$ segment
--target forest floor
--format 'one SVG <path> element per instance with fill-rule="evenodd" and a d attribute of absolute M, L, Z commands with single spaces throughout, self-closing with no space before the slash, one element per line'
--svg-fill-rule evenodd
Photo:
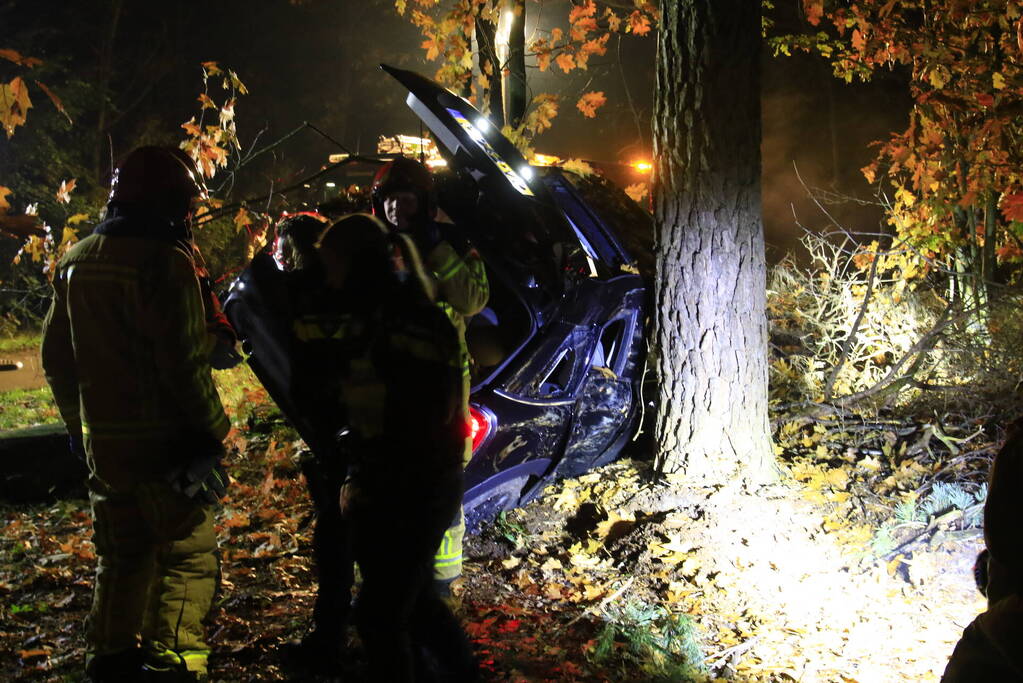
<path fill-rule="evenodd" d="M 696 490 L 678 478 L 655 478 L 641 453 L 550 488 L 524 508 L 506 513 L 469 540 L 459 611 L 490 681 L 641 681 L 645 680 L 842 681 L 938 680 L 960 632 L 985 605 L 973 585 L 972 564 L 982 544 L 978 527 L 986 468 L 995 448 L 979 426 L 960 419 L 956 429 L 939 420 L 804 419 L 775 416 L 775 441 L 781 472 L 776 483 L 751 491 L 725 486 Z M 222 551 L 223 582 L 210 625 L 213 681 L 304 680 L 281 668 L 275 651 L 282 642 L 301 635 L 310 614 L 314 583 L 311 561 L 311 513 L 296 460 L 302 444 L 276 417 L 263 392 L 243 378 L 220 383 L 238 426 L 229 437 L 233 483 L 216 520 Z M 0 547 L 0 681 L 76 681 L 82 664 L 82 622 L 89 604 L 94 560 L 87 501 L 78 498 L 34 505 L 2 505 Z M 358 681 L 362 668 L 356 655 L 350 676 Z M 37 414 L 53 413 L 42 399 Z"/>

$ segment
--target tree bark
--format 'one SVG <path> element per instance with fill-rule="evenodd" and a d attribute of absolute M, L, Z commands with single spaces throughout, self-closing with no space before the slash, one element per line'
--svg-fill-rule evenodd
<path fill-rule="evenodd" d="M 761 26 L 760 3 L 747 0 L 664 0 L 662 21 L 659 29 L 654 120 L 656 167 L 654 198 L 657 225 L 656 336 L 660 399 L 655 429 L 658 463 L 664 472 L 683 471 L 688 479 L 717 484 L 738 476 L 747 481 L 763 481 L 773 471 L 767 403 L 766 271 L 760 201 L 760 66 Z"/>
<path fill-rule="evenodd" d="M 496 24 L 477 15 L 475 28 L 479 69 L 481 77 L 481 83 L 485 84 L 480 95 L 481 109 L 499 129 L 503 126 L 503 103 L 501 83 L 501 74 L 502 70 L 496 47 Z"/>
<path fill-rule="evenodd" d="M 505 108 L 504 113 L 505 123 L 513 128 L 517 128 L 524 117 L 527 105 L 527 87 L 525 61 L 525 0 L 507 0 L 506 11 L 511 12 L 513 17 L 510 25 L 507 65 L 504 79 Z"/>

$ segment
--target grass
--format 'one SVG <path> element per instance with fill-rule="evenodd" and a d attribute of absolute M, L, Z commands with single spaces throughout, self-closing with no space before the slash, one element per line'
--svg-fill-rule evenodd
<path fill-rule="evenodd" d="M 19 429 L 40 424 L 56 422 L 60 419 L 52 394 L 48 386 L 37 389 L 8 391 L 0 393 L 0 431 Z"/>
<path fill-rule="evenodd" d="M 11 353 L 25 351 L 34 349 L 38 349 L 41 344 L 41 333 L 37 331 L 16 332 L 13 336 L 0 336 L 0 356 Z"/>

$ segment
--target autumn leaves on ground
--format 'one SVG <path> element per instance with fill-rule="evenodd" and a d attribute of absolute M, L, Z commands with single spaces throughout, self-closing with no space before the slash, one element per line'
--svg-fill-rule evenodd
<path fill-rule="evenodd" d="M 969 571 L 979 542 L 979 490 L 968 484 L 980 480 L 992 445 L 978 425 L 964 423 L 966 431 L 939 430 L 937 425 L 880 419 L 870 422 L 849 416 L 795 420 L 779 416 L 775 437 L 781 470 L 777 483 L 750 493 L 730 486 L 693 490 L 681 478 L 655 478 L 639 444 L 628 458 L 550 489 L 526 508 L 505 513 L 467 543 L 468 560 L 460 611 L 490 681 L 745 680 L 859 681 L 936 680 L 963 626 L 983 607 Z M 237 427 L 228 438 L 235 481 L 217 518 L 223 558 L 223 584 L 211 625 L 215 681 L 289 680 L 274 654 L 280 642 L 300 635 L 310 613 L 314 577 L 310 562 L 310 512 L 297 462 L 302 446 L 246 369 L 218 374 Z M 0 646 L 8 654 L 0 665 L 3 680 L 74 681 L 82 658 L 81 621 L 88 607 L 94 559 L 86 501 L 74 499 L 33 506 L 4 506 L 0 592 L 5 597 Z M 953 471 L 963 485 L 932 485 L 936 478 Z M 35 405 L 45 416 L 45 399 Z"/>

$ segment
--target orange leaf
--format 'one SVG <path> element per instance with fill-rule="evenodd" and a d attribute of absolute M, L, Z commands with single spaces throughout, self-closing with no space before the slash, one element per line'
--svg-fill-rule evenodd
<path fill-rule="evenodd" d="M 577 109 L 585 116 L 589 118 L 596 118 L 596 110 L 606 103 L 606 98 L 603 91 L 594 91 L 583 95 L 576 104 Z"/>
<path fill-rule="evenodd" d="M 12 49 L 0 49 L 0 57 L 19 65 L 31 68 L 43 64 L 42 60 L 32 57 L 24 57 L 18 52 Z"/>
<path fill-rule="evenodd" d="M 6 198 L 12 191 L 8 188 L 0 185 L 0 213 L 4 212 L 11 207 Z"/>
<path fill-rule="evenodd" d="M 608 22 L 609 31 L 613 32 L 617 32 L 620 28 L 622 20 L 611 8 L 607 8 L 605 12 L 605 18 Z"/>
<path fill-rule="evenodd" d="M 629 25 L 627 30 L 636 35 L 641 36 L 647 34 L 651 29 L 650 18 L 637 10 L 632 13 L 629 18 Z"/>
<path fill-rule="evenodd" d="M 201 134 L 201 130 L 199 126 L 195 123 L 195 118 L 193 117 L 187 122 L 181 124 L 181 127 L 190 135 L 194 137 L 199 137 Z"/>
<path fill-rule="evenodd" d="M 68 181 L 62 181 L 56 193 L 57 200 L 63 203 L 69 203 L 70 199 L 70 194 L 74 189 L 76 185 L 76 179 L 72 179 Z"/>
<path fill-rule="evenodd" d="M 818 26 L 823 15 L 823 0 L 803 0 L 803 5 L 807 20 L 812 26 Z"/>
<path fill-rule="evenodd" d="M 1009 195 L 1004 195 L 1001 200 L 1001 211 L 1006 220 L 1011 221 L 1023 221 L 1023 193 L 1017 193 Z"/>
<path fill-rule="evenodd" d="M 433 39 L 429 39 L 421 42 L 421 47 L 427 51 L 426 60 L 435 60 L 439 55 L 439 47 L 437 41 Z"/>
<path fill-rule="evenodd" d="M 206 62 L 202 62 L 201 64 L 207 76 L 214 75 L 222 73 L 216 61 L 208 61 Z"/>
<path fill-rule="evenodd" d="M 545 51 L 536 54 L 537 64 L 541 72 L 545 71 L 549 68 L 551 60 L 551 51 Z"/>
<path fill-rule="evenodd" d="M 559 67 L 566 73 L 572 70 L 576 66 L 575 57 L 571 54 L 563 52 L 557 56 L 556 60 L 555 60 Z"/>
<path fill-rule="evenodd" d="M 572 25 L 578 23 L 589 17 L 593 17 L 596 10 L 596 3 L 592 0 L 587 0 L 586 5 L 576 6 L 570 11 L 569 17 L 569 21 Z"/>

